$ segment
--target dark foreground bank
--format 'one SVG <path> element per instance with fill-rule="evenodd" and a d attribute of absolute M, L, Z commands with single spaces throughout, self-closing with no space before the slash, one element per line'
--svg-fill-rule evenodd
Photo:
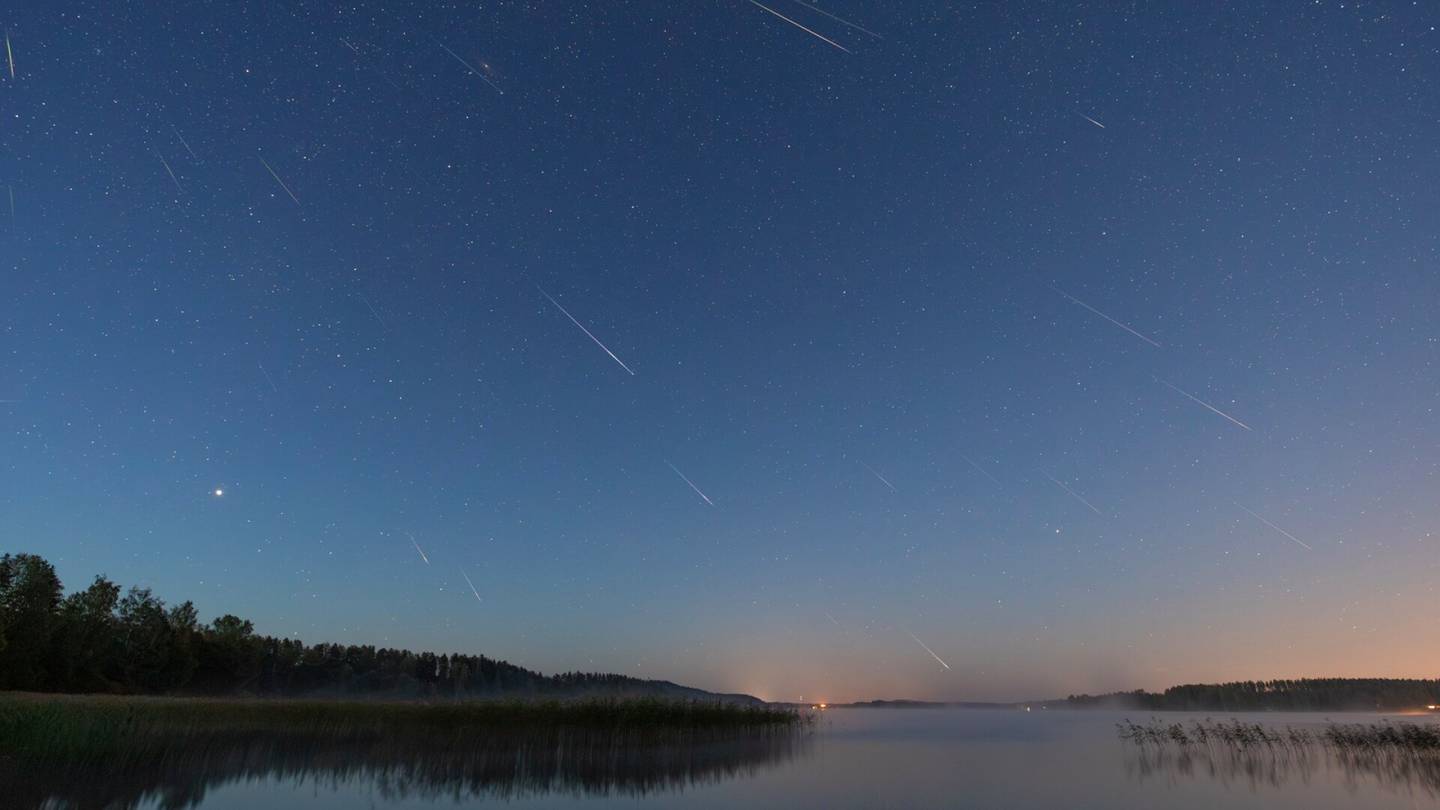
<path fill-rule="evenodd" d="M 434 799 L 445 796 L 507 799 L 550 793 L 638 796 L 736 777 L 793 758 L 808 742 L 809 719 L 794 710 L 761 706 L 652 700 L 552 702 L 363 702 L 68 696 L 0 693 L 0 785 L 5 785 L 4 807 L 124 810 L 159 800 L 163 808 L 199 807 L 210 789 L 236 782 L 317 777 L 331 783 L 359 780 L 382 784 L 392 795 Z"/>
<path fill-rule="evenodd" d="M 461 743 L 473 738 L 518 733 L 580 731 L 662 737 L 712 732 L 797 729 L 806 722 L 804 714 L 789 708 L 692 701 L 637 700 L 405 702 L 74 696 L 11 693 L 0 695 L 0 755 L 11 757 L 65 759 L 120 756 L 143 757 L 153 748 L 169 749 L 186 740 L 256 737 L 342 743 L 415 737 Z"/>

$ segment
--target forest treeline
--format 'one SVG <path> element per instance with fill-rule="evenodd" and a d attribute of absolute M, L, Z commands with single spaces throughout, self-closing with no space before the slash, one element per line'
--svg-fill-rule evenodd
<path fill-rule="evenodd" d="M 1141 690 L 1101 695 L 1070 695 L 1065 702 L 1069 705 L 1079 707 L 1103 707 L 1190 711 L 1393 711 L 1412 710 L 1440 704 L 1440 680 L 1408 679 L 1317 678 L 1305 679 L 1178 685 L 1155 694 Z"/>
<path fill-rule="evenodd" d="M 86 588 L 65 595 L 53 566 L 40 556 L 22 553 L 0 555 L 0 689 L 48 692 L 154 694 L 339 695 L 401 697 L 437 697 L 622 695 L 757 701 L 747 696 L 717 695 L 663 681 L 653 681 L 612 674 L 570 673 L 548 676 L 481 655 L 447 655 L 361 645 L 306 644 L 298 640 L 257 635 L 251 622 L 229 614 L 204 625 L 191 601 L 169 606 L 145 588 L 123 589 L 101 575 Z"/>

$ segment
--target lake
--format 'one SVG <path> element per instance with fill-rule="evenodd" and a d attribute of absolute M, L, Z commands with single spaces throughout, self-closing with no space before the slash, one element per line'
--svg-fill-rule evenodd
<path fill-rule="evenodd" d="M 1115 724 L 1122 719 L 1194 722 L 1204 716 L 1144 712 L 899 709 L 829 709 L 803 734 L 703 735 L 664 745 L 584 735 L 539 741 L 520 738 L 496 740 L 461 751 L 370 748 L 362 751 L 298 748 L 262 739 L 213 750 L 179 750 L 165 762 L 119 772 L 99 766 L 88 773 L 24 774 L 25 801 L 34 806 L 305 810 L 324 808 L 424 808 L 503 803 L 515 808 L 636 807 L 906 808 L 911 807 L 998 808 L 1389 808 L 1440 807 L 1440 758 L 1381 759 L 1343 756 L 1321 749 L 1300 757 L 1261 752 L 1235 755 L 1139 748 L 1118 739 Z M 1305 714 L 1216 714 L 1216 720 L 1236 717 L 1273 726 L 1324 728 L 1325 716 Z M 1338 715 L 1341 722 L 1378 721 L 1380 716 Z"/>

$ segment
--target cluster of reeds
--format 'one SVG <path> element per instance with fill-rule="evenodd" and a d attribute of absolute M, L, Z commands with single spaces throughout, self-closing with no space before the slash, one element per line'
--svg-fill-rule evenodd
<path fill-rule="evenodd" d="M 1318 737 L 1308 729 L 1291 727 L 1277 728 L 1258 723 L 1214 721 L 1208 719 L 1204 721 L 1193 721 L 1189 725 L 1179 722 L 1165 723 L 1156 719 L 1144 725 L 1127 720 L 1116 725 L 1121 739 L 1143 746 L 1209 747 L 1220 746 L 1241 750 L 1261 748 L 1273 749 L 1282 748 L 1298 749 L 1313 745 Z"/>
<path fill-rule="evenodd" d="M 371 779 L 382 793 L 399 798 L 459 796 L 502 799 L 560 791 L 594 795 L 638 795 L 733 777 L 795 756 L 809 741 L 807 717 L 792 709 L 759 705 L 651 700 L 588 700 L 569 702 L 374 702 L 137 698 L 0 694 L 0 807 L 110 810 L 139 807 L 161 795 L 164 807 L 192 807 L 210 788 L 240 779 Z"/>
<path fill-rule="evenodd" d="M 1187 724 L 1153 719 L 1149 724 L 1138 724 L 1129 720 L 1116 724 L 1119 738 L 1146 747 L 1225 748 L 1241 751 L 1256 750 L 1299 751 L 1317 746 L 1324 746 L 1341 752 L 1387 751 L 1412 753 L 1440 752 L 1440 725 L 1428 724 L 1383 722 L 1364 724 L 1345 724 L 1329 723 L 1320 730 L 1290 726 L 1278 727 L 1256 722 L 1206 720 Z"/>
<path fill-rule="evenodd" d="M 466 702 L 379 702 L 164 698 L 28 695 L 4 695 L 0 697 L 0 754 L 29 758 L 70 759 L 145 756 L 151 748 L 170 748 L 187 738 L 212 739 L 218 734 L 234 738 L 296 739 L 340 743 L 419 736 L 460 741 L 480 735 L 586 730 L 661 738 L 711 732 L 799 728 L 807 721 L 801 713 L 789 708 L 699 701 L 621 700 Z"/>
<path fill-rule="evenodd" d="M 1323 733 L 1326 743 L 1338 749 L 1354 751 L 1387 750 L 1415 752 L 1440 752 L 1440 725 L 1434 724 L 1400 723 L 1374 723 L 1370 724 L 1329 724 Z"/>
<path fill-rule="evenodd" d="M 1253 788 L 1263 784 L 1277 787 L 1292 779 L 1308 781 L 1321 770 L 1338 772 L 1348 785 L 1367 780 L 1397 788 L 1418 789 L 1433 797 L 1440 796 L 1440 725 L 1384 722 L 1355 724 L 1329 723 L 1322 727 L 1273 726 L 1255 722 L 1207 720 L 1185 723 L 1154 720 L 1145 725 L 1127 721 L 1116 725 L 1121 739 L 1134 744 L 1134 755 L 1128 764 L 1141 779 L 1160 773 L 1185 777 L 1204 775 L 1225 783 L 1245 781 Z"/>

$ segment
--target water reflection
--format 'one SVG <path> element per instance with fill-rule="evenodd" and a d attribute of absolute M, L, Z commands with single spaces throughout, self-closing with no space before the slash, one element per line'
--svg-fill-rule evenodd
<path fill-rule="evenodd" d="M 807 732 L 765 729 L 718 732 L 636 733 L 556 730 L 533 733 L 492 733 L 476 738 L 442 740 L 415 738 L 339 743 L 256 735 L 237 735 L 179 738 L 159 755 L 133 761 L 41 763 L 0 759 L 0 785 L 5 785 L 6 807 L 58 810 L 120 810 L 150 804 L 168 810 L 199 807 L 208 791 L 236 781 L 275 780 L 339 784 L 367 779 L 385 799 L 510 799 L 552 793 L 591 796 L 640 796 L 751 775 L 802 755 L 812 744 Z"/>
<path fill-rule="evenodd" d="M 1130 747 L 1126 763 L 1127 774 L 1140 781 L 1163 779 L 1170 783 L 1208 779 L 1229 787 L 1246 786 L 1253 792 L 1265 788 L 1280 789 L 1291 783 L 1310 784 L 1317 780 L 1334 781 L 1353 793 L 1370 784 L 1397 791 L 1419 791 L 1432 798 L 1440 798 L 1440 756 L 1433 752 L 1379 751 L 1347 751 L 1324 747 L 1291 750 L 1279 749 L 1235 750 L 1231 749 Z"/>

